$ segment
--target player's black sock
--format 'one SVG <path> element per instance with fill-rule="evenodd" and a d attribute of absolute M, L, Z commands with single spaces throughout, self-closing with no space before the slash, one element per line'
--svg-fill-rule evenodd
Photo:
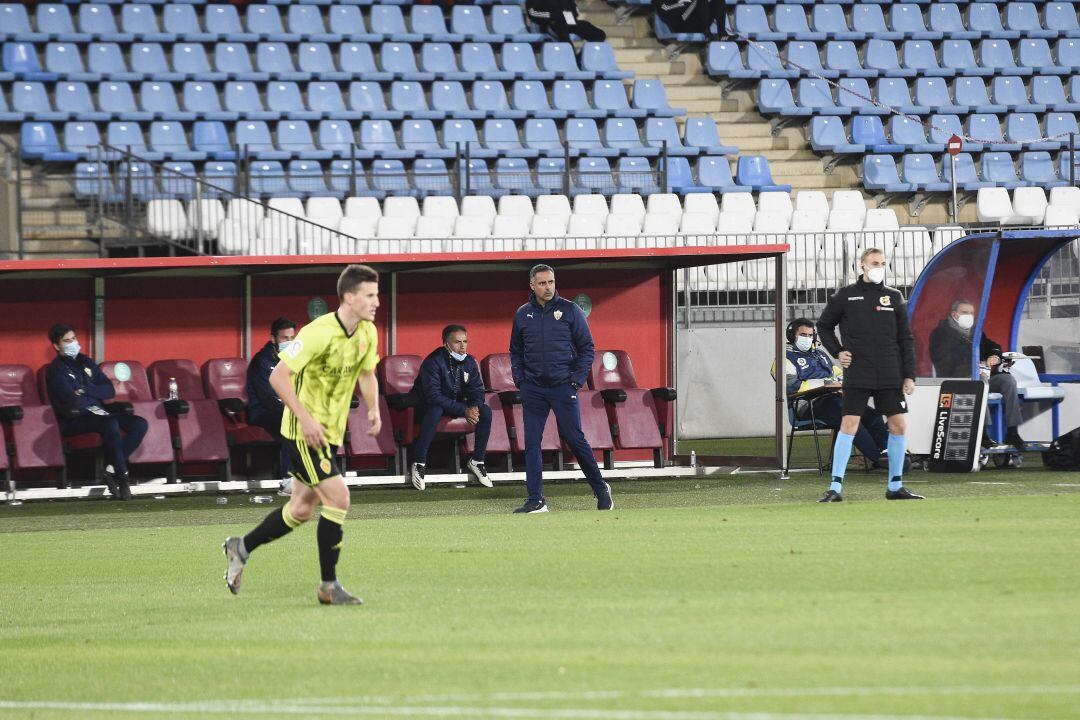
<path fill-rule="evenodd" d="M 249 553 L 261 545 L 277 539 L 287 534 L 300 524 L 294 519 L 289 511 L 289 505 L 285 504 L 281 509 L 276 509 L 268 514 L 261 523 L 243 538 L 244 549 Z"/>
<path fill-rule="evenodd" d="M 324 506 L 321 512 L 321 516 L 317 528 L 317 535 L 321 572 L 323 582 L 332 582 L 336 580 L 336 567 L 343 542 L 343 527 L 346 511 L 341 509 Z"/>

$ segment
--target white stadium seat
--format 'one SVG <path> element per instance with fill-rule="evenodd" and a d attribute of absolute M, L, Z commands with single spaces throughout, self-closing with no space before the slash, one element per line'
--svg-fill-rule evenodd
<path fill-rule="evenodd" d="M 265 209 L 263 205 L 251 200 L 240 198 L 234 198 L 228 201 L 227 212 L 228 220 L 256 226 L 259 224 L 265 215 Z"/>
<path fill-rule="evenodd" d="M 567 237 L 584 238 L 593 238 L 602 236 L 607 214 L 585 214 L 576 212 L 570 217 L 566 233 Z"/>
<path fill-rule="evenodd" d="M 607 197 L 597 194 L 583 194 L 575 196 L 573 204 L 574 214 L 589 215 L 598 215 L 605 218 L 609 212 Z"/>
<path fill-rule="evenodd" d="M 302 201 L 296 197 L 271 197 L 267 203 L 269 209 L 286 213 L 296 218 L 304 218 L 306 215 Z"/>
<path fill-rule="evenodd" d="M 520 195 L 505 195 L 499 199 L 498 208 L 498 214 L 507 216 L 512 215 L 523 217 L 530 221 L 534 213 L 533 203 L 529 197 Z"/>
<path fill-rule="evenodd" d="M 857 213 L 860 219 L 860 223 L 865 216 L 867 210 L 864 196 L 861 191 L 855 190 L 838 190 L 833 194 L 831 209 L 833 210 L 852 211 Z"/>
<path fill-rule="evenodd" d="M 400 239 L 412 237 L 414 233 L 417 217 L 388 216 L 384 215 L 378 219 L 376 229 L 375 237 L 381 239 Z"/>
<path fill-rule="evenodd" d="M 380 216 L 372 215 L 364 217 L 345 217 L 340 220 L 338 226 L 338 230 L 339 234 L 350 237 L 360 239 L 367 239 L 374 238 L 378 221 Z"/>
<path fill-rule="evenodd" d="M 454 218 L 440 215 L 430 216 L 425 215 L 420 217 L 414 230 L 414 237 L 418 238 L 433 239 L 444 239 L 450 237 L 453 232 Z"/>
<path fill-rule="evenodd" d="M 535 212 L 539 215 L 546 215 L 559 216 L 568 219 L 572 213 L 571 205 L 568 198 L 563 195 L 541 195 L 536 198 Z"/>
<path fill-rule="evenodd" d="M 828 199 L 823 191 L 815 191 L 803 190 L 796 193 L 795 206 L 795 210 L 803 210 L 818 213 L 827 217 L 830 211 L 830 207 Z"/>
<path fill-rule="evenodd" d="M 736 210 L 722 210 L 717 221 L 717 230 L 718 234 L 723 235 L 744 234 L 752 232 L 756 211 Z M 722 244 L 730 244 L 722 242 Z"/>
<path fill-rule="evenodd" d="M 487 219 L 487 225 L 489 229 L 497 213 L 493 198 L 489 196 L 467 196 L 462 199 L 461 209 L 460 215 L 471 217 L 482 217 Z"/>
<path fill-rule="evenodd" d="M 175 199 L 155 199 L 147 202 L 146 208 L 148 228 L 151 233 L 157 236 L 175 240 L 185 239 L 191 235 L 191 231 L 185 211 L 180 201 Z"/>
<path fill-rule="evenodd" d="M 1061 227 L 1065 226 L 1072 227 L 1080 224 L 1080 211 L 1075 208 L 1063 205 L 1048 205 L 1045 214 L 1043 224 L 1048 227 Z"/>
<path fill-rule="evenodd" d="M 187 209 L 188 220 L 193 232 L 198 233 L 200 232 L 209 239 L 216 239 L 220 223 L 227 218 L 221 202 L 215 199 L 200 199 L 189 201 Z"/>
<path fill-rule="evenodd" d="M 646 206 L 647 213 L 661 213 L 681 217 L 683 212 L 683 208 L 678 195 L 671 193 L 656 193 L 648 195 Z"/>
<path fill-rule="evenodd" d="M 860 231 L 863 227 L 863 217 L 865 213 L 860 213 L 856 210 L 835 208 L 829 212 L 827 229 L 831 231 Z"/>
<path fill-rule="evenodd" d="M 337 198 L 333 197 L 309 197 L 306 203 L 306 216 L 309 218 L 318 218 L 323 219 L 330 218 L 335 219 L 340 219 L 343 215 L 341 204 Z"/>
<path fill-rule="evenodd" d="M 1012 203 L 1007 189 L 1000 187 L 993 187 L 989 188 L 979 188 L 977 195 L 977 203 L 976 210 L 979 222 L 985 222 L 1003 224 L 1018 224 L 1013 209 Z"/>
<path fill-rule="evenodd" d="M 1044 190 L 1040 187 L 1020 187 L 1013 190 L 1013 213 L 1019 222 L 1029 225 L 1042 225 L 1047 207 L 1047 200 Z"/>
<path fill-rule="evenodd" d="M 793 212 L 793 208 L 790 193 L 777 191 L 767 191 L 759 193 L 758 200 L 758 212 L 767 212 L 781 215 L 789 222 Z"/>
<path fill-rule="evenodd" d="M 713 193 L 690 193 L 685 196 L 683 204 L 683 213 L 707 214 L 712 217 L 714 228 L 720 212 L 719 205 Z"/>
<path fill-rule="evenodd" d="M 639 226 L 643 219 L 646 211 L 643 199 L 640 195 L 629 193 L 622 193 L 611 196 L 610 213 L 614 214 L 631 215 L 638 217 Z"/>
<path fill-rule="evenodd" d="M 867 211 L 864 221 L 863 229 L 870 231 L 898 230 L 900 228 L 898 219 L 894 210 L 887 208 L 880 209 L 871 209 Z"/>
<path fill-rule="evenodd" d="M 532 218 L 529 236 L 536 238 L 557 238 L 565 236 L 567 225 L 570 215 L 554 214 L 542 214 L 538 212 Z M 540 196 L 543 197 L 565 197 L 563 196 Z"/>
<path fill-rule="evenodd" d="M 635 214 L 624 214 L 613 212 L 608 215 L 605 222 L 604 235 L 609 236 L 638 236 L 641 231 L 641 224 L 642 220 Z"/>
<path fill-rule="evenodd" d="M 760 210 L 755 215 L 754 219 L 753 230 L 756 233 L 787 233 L 789 229 L 790 220 L 789 216 L 785 215 L 781 212 Z"/>
<path fill-rule="evenodd" d="M 350 197 L 346 199 L 344 213 L 345 217 L 353 218 L 364 217 L 372 217 L 379 218 L 382 214 L 382 210 L 377 199 L 373 197 Z"/>
<path fill-rule="evenodd" d="M 642 235 L 647 235 L 668 236 L 678 233 L 682 213 L 654 212 L 650 211 L 646 213 L 641 230 Z"/>
<path fill-rule="evenodd" d="M 487 238 L 490 234 L 491 226 L 495 216 L 492 214 L 491 216 L 477 215 L 460 215 L 454 220 L 453 237 L 458 238 Z"/>
<path fill-rule="evenodd" d="M 256 231 L 255 226 L 232 220 L 221 220 L 215 230 L 215 234 L 217 238 L 219 251 L 223 254 L 228 255 L 249 254 L 253 252 L 253 244 L 256 238 Z"/>
<path fill-rule="evenodd" d="M 733 192 L 731 193 L 725 193 L 722 197 L 720 209 L 722 214 L 726 212 L 748 213 L 752 216 L 758 211 L 752 194 L 748 192 Z"/>
<path fill-rule="evenodd" d="M 451 196 L 440 196 L 430 195 L 424 198 L 422 212 L 423 216 L 428 217 L 433 217 L 437 216 L 454 218 L 459 215 L 457 203 L 455 198 Z"/>
<path fill-rule="evenodd" d="M 415 227 L 416 219 L 421 215 L 419 206 L 416 198 L 409 196 L 389 196 L 383 202 L 383 217 L 390 217 L 411 219 L 411 223 L 410 227 Z"/>
<path fill-rule="evenodd" d="M 815 210 L 801 210 L 797 209 L 792 212 L 790 227 L 791 232 L 807 233 L 818 232 L 823 232 L 827 229 L 828 213 Z"/>

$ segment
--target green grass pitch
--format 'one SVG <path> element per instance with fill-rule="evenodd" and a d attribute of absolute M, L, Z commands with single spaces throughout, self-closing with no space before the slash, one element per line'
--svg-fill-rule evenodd
<path fill-rule="evenodd" d="M 959 718 L 1045 720 L 1080 718 L 1080 473 L 1049 473 L 1034 459 L 1020 469 L 957 475 L 911 474 L 909 486 L 931 498 L 924 502 L 886 503 L 883 474 L 850 473 L 843 505 L 814 504 L 825 483 L 814 473 L 783 482 L 766 473 L 667 481 L 613 482 L 616 511 L 598 514 L 585 484 L 548 484 L 550 515 L 516 516 L 508 512 L 524 498 L 522 487 L 355 491 L 339 573 L 345 586 L 365 598 L 364 607 L 319 607 L 314 598 L 318 569 L 313 523 L 254 554 L 238 598 L 226 592 L 220 544 L 226 535 L 245 532 L 270 509 L 236 494 L 222 507 L 210 496 L 121 502 L 87 501 L 0 506 L 0 718 L 556 718 L 590 720 L 938 720 Z"/>

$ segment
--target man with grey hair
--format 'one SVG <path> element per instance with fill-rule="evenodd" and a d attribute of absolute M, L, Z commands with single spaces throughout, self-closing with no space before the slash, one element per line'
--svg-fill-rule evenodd
<path fill-rule="evenodd" d="M 578 390 L 585 385 L 594 357 L 594 344 L 584 312 L 574 303 L 559 296 L 556 291 L 554 270 L 549 266 L 538 263 L 529 272 L 531 293 L 529 301 L 520 307 L 515 314 L 509 348 L 514 383 L 520 390 L 524 418 L 527 500 L 515 513 L 541 513 L 549 511 L 542 490 L 542 437 L 549 413 L 554 410 L 560 435 L 573 452 L 596 497 L 598 510 L 611 510 L 613 506 L 610 488 L 603 479 L 591 447 L 581 428 Z"/>

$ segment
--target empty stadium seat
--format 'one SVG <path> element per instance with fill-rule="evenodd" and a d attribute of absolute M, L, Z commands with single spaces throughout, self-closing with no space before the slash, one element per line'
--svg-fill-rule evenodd
<path fill-rule="evenodd" d="M 664 441 L 671 426 L 671 411 L 676 392 L 671 388 L 657 388 L 650 390 L 638 386 L 628 354 L 621 350 L 597 350 L 589 378 L 589 388 L 600 392 L 606 404 L 616 446 L 621 449 L 652 449 L 655 463 L 656 467 L 664 467 Z"/>
<path fill-rule="evenodd" d="M 509 353 L 497 353 L 488 355 L 482 360 L 480 365 L 485 387 L 499 396 L 501 402 L 511 447 L 516 454 L 525 452 L 524 439 L 524 418 L 519 391 L 513 381 L 510 357 Z M 554 412 L 547 419 L 541 441 L 541 451 L 546 452 L 558 453 L 557 465 L 561 465 L 561 446 Z"/>

